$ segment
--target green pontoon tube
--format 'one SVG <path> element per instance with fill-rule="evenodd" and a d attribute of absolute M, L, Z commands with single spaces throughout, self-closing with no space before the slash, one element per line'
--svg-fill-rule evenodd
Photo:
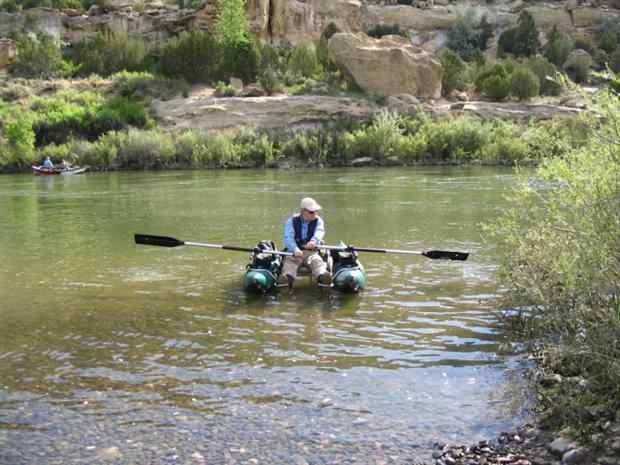
<path fill-rule="evenodd" d="M 330 250 L 330 256 L 332 264 L 332 275 L 333 287 L 338 290 L 344 292 L 355 293 L 363 291 L 366 287 L 367 283 L 367 277 L 364 268 L 359 260 L 355 250 L 346 246 L 341 240 L 338 246 L 342 249 L 334 249 Z"/>
<path fill-rule="evenodd" d="M 275 253 L 277 249 L 273 241 L 264 240 L 259 243 L 251 257 L 251 262 L 247 265 L 243 283 L 243 287 L 245 291 L 258 294 L 263 294 L 271 291 L 275 289 L 277 280 L 282 268 L 282 257 L 281 253 Z"/>

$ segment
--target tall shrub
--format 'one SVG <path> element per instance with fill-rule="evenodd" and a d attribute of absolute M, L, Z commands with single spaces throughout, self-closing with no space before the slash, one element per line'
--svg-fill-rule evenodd
<path fill-rule="evenodd" d="M 50 78 L 63 76 L 68 73 L 69 69 L 67 64 L 63 59 L 59 39 L 53 35 L 42 32 L 37 33 L 31 32 L 26 34 L 18 34 L 18 54 L 14 61 L 10 64 L 9 69 L 10 73 L 16 75 L 31 78 Z"/>
<path fill-rule="evenodd" d="M 301 42 L 295 46 L 289 58 L 289 70 L 294 74 L 309 78 L 313 76 L 320 71 L 320 66 L 315 54 L 305 43 Z"/>
<path fill-rule="evenodd" d="M 522 55 L 527 57 L 536 54 L 540 49 L 539 31 L 535 23 L 533 16 L 527 10 L 523 10 L 519 16 L 517 27 L 510 28 L 504 31 L 500 36 L 498 44 L 499 52 L 513 53 L 516 55 Z"/>
<path fill-rule="evenodd" d="M 465 82 L 464 84 L 463 74 L 466 68 L 466 64 L 461 58 L 458 53 L 448 48 L 444 48 L 438 55 L 444 69 L 442 80 L 442 91 L 444 95 L 448 95 L 455 90 L 463 90 Z"/>
<path fill-rule="evenodd" d="M 128 37 L 121 33 L 115 33 L 112 32 L 105 34 L 100 33 L 93 39 L 81 42 L 76 46 L 78 59 L 81 65 L 80 73 L 84 75 L 97 74 L 103 76 L 107 76 L 123 70 L 132 71 L 139 71 L 144 70 L 146 64 L 145 60 L 148 54 L 148 48 L 144 41 Z"/>
<path fill-rule="evenodd" d="M 171 77 L 182 78 L 191 83 L 202 82 L 211 82 L 216 76 L 220 66 L 222 55 L 221 47 L 210 34 L 200 29 L 190 29 L 171 39 L 162 44 L 160 48 L 160 66 L 164 75 Z"/>
<path fill-rule="evenodd" d="M 518 66 L 510 76 L 510 91 L 513 96 L 520 100 L 529 100 L 538 95 L 540 86 L 538 78 L 531 70 L 524 66 Z"/>
<path fill-rule="evenodd" d="M 595 418 L 603 425 L 606 421 L 616 419 L 620 410 L 620 256 L 617 251 L 620 235 L 620 205 L 618 201 L 620 172 L 620 121 L 617 110 L 620 103 L 618 95 L 603 91 L 587 101 L 587 107 L 594 110 L 583 117 L 591 135 L 586 145 L 572 150 L 561 157 L 548 157 L 538 169 L 534 178 L 528 175 L 521 176 L 522 187 L 515 191 L 511 199 L 512 208 L 505 212 L 502 219 L 491 226 L 489 239 L 501 245 L 502 255 L 498 286 L 505 290 L 499 304 L 518 316 L 524 327 L 532 330 L 533 342 L 546 353 L 545 366 L 560 375 L 579 382 L 562 382 L 546 393 L 550 396 L 547 420 L 560 427 L 570 425 L 580 427 L 582 432 L 593 419 L 592 411 L 599 412 Z"/>

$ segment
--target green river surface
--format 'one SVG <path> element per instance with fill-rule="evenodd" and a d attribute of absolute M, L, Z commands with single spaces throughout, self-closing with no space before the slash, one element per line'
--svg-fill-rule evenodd
<path fill-rule="evenodd" d="M 0 175 L 0 464 L 9 464 L 391 464 L 429 460 L 437 442 L 465 444 L 494 436 L 527 420 L 527 385 L 519 358 L 520 343 L 506 339 L 498 330 L 499 313 L 492 305 L 496 293 L 497 247 L 483 242 L 481 224 L 497 217 L 508 205 L 504 197 L 518 182 L 510 168 L 425 167 L 395 169 L 251 170 L 91 173 L 62 177 Z M 304 196 L 313 196 L 323 207 L 328 245 L 343 241 L 361 247 L 422 250 L 439 249 L 471 252 L 467 262 L 433 260 L 414 255 L 359 253 L 368 273 L 368 288 L 360 296 L 320 290 L 308 279 L 299 280 L 293 292 L 262 296 L 246 295 L 240 285 L 250 253 L 198 247 L 165 248 L 134 244 L 133 233 L 164 235 L 187 241 L 253 247 L 262 239 L 272 239 L 282 248 L 283 224 Z"/>

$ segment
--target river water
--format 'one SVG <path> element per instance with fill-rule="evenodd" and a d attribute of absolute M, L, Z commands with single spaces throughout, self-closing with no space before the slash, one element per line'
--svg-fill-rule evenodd
<path fill-rule="evenodd" d="M 518 182 L 508 168 L 422 168 L 385 169 L 267 170 L 92 173 L 64 177 L 0 176 L 0 463 L 5 464 L 261 464 L 390 464 L 429 460 L 436 442 L 467 443 L 494 436 L 524 421 L 525 385 L 517 359 L 519 344 L 503 338 L 497 329 L 498 312 L 492 306 L 497 259 L 494 245 L 483 243 L 480 223 L 494 219 L 507 206 L 503 196 Z M 370 284 L 361 296 L 319 291 L 309 279 L 300 281 L 293 292 L 261 296 L 245 295 L 240 285 L 249 253 L 197 247 L 162 248 L 134 244 L 133 233 L 165 235 L 188 241 L 252 247 L 262 239 L 273 239 L 281 247 L 283 224 L 303 196 L 313 196 L 322 205 L 328 244 L 343 240 L 359 247 L 424 250 L 439 249 L 471 252 L 468 262 L 431 260 L 421 256 L 361 253 Z"/>

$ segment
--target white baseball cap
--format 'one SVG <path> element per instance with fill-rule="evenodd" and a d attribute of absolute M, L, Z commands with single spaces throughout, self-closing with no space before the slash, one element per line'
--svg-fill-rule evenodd
<path fill-rule="evenodd" d="M 308 198 L 303 198 L 300 203 L 300 207 L 309 211 L 313 212 L 319 210 L 323 209 L 322 208 L 313 198 L 307 197 Z"/>

